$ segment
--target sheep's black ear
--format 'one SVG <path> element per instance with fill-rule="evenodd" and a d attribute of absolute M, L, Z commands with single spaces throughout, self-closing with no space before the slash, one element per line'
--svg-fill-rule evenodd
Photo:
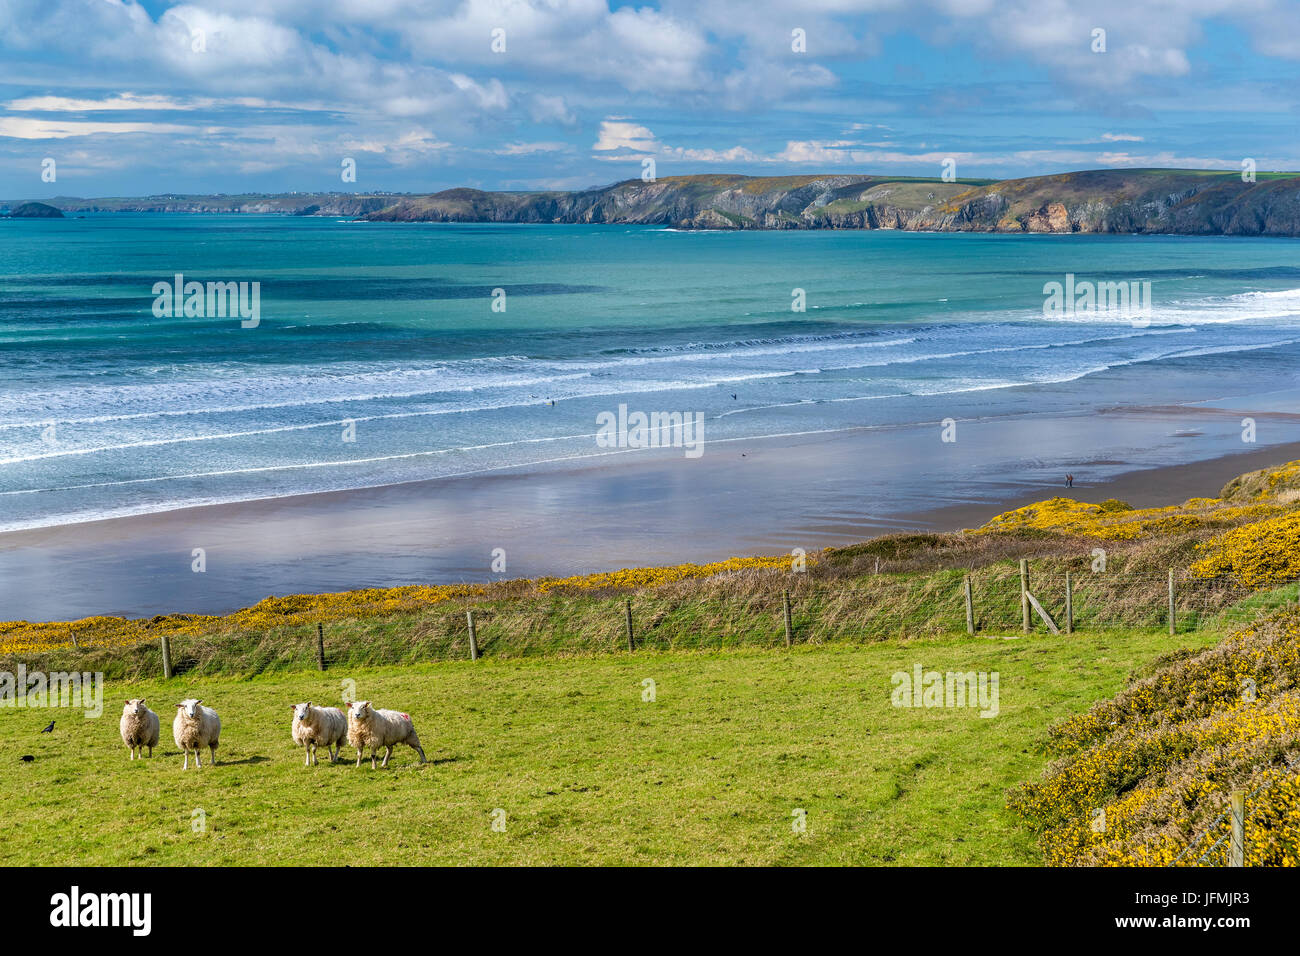
<path fill-rule="evenodd" d="M 139 703 L 143 705 L 143 704 L 147 703 L 145 698 L 141 698 L 140 700 L 139 698 Z"/>

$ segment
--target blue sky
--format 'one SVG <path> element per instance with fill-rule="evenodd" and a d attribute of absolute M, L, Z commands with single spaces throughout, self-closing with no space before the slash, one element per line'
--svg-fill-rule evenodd
<path fill-rule="evenodd" d="M 209 0 L 200 4 L 111 0 L 5 0 L 0 5 L 0 198 L 137 195 L 165 192 L 430 191 L 458 185 L 508 189 L 577 188 L 636 177 L 650 156 L 659 175 L 728 171 L 764 175 L 852 171 L 936 176 L 951 157 L 961 177 L 1003 178 L 1097 167 L 1156 166 L 1238 169 L 1246 156 L 1266 169 L 1300 169 L 1300 2 L 1277 0 L 1000 0 L 815 0 L 799 4 L 756 0 L 702 0 L 621 6 L 598 0 Z M 343 159 L 356 162 L 356 184 L 341 181 Z M 54 160 L 55 182 L 41 179 L 46 159 Z M 1105 51 L 1095 51 L 1095 30 L 1105 30 Z"/>

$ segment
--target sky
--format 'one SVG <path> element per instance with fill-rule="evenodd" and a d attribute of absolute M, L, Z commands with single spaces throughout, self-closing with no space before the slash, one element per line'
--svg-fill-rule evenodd
<path fill-rule="evenodd" d="M 211 0 L 198 4 L 127 0 L 0 0 L 0 197 L 15 199 L 295 191 L 434 191 L 459 185 L 488 189 L 578 189 L 639 177 L 648 158 L 657 176 L 717 172 L 771 175 L 850 172 L 934 176 L 952 159 L 958 177 L 1003 179 L 1079 169 L 1148 166 L 1238 169 L 1248 157 L 1262 170 L 1300 170 L 1300 0 L 808 0 L 677 0 L 629 5 L 593 0 Z"/>

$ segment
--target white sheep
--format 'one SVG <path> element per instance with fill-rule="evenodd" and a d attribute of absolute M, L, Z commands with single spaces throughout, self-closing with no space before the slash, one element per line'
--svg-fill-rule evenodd
<path fill-rule="evenodd" d="M 201 749 L 205 747 L 209 748 L 213 765 L 216 766 L 215 751 L 218 747 L 221 726 L 220 719 L 215 711 L 202 705 L 199 699 L 186 699 L 177 705 L 178 710 L 173 725 L 173 732 L 176 745 L 182 749 L 185 754 L 183 769 L 187 769 L 190 751 L 194 752 L 197 767 L 201 767 Z"/>
<path fill-rule="evenodd" d="M 306 747 L 305 766 L 317 762 L 316 751 L 318 745 L 325 745 L 331 762 L 337 760 L 341 746 L 347 738 L 348 728 L 347 718 L 340 708 L 315 707 L 310 701 L 293 705 L 294 715 L 291 731 L 294 744 Z"/>
<path fill-rule="evenodd" d="M 151 758 L 153 748 L 158 745 L 160 724 L 158 715 L 147 707 L 145 698 L 127 700 L 119 724 L 122 741 L 130 748 L 130 759 L 135 760 L 137 749 L 144 758 L 143 750 L 147 746 Z"/>
<path fill-rule="evenodd" d="M 386 750 L 382 765 L 386 768 L 394 746 L 403 742 L 419 752 L 421 764 L 427 761 L 409 714 L 396 711 L 372 709 L 369 701 L 357 701 L 350 705 L 348 713 L 348 743 L 357 749 L 358 754 L 356 766 L 360 768 L 363 748 L 371 747 L 372 770 L 375 766 L 377 748 L 383 746 Z"/>

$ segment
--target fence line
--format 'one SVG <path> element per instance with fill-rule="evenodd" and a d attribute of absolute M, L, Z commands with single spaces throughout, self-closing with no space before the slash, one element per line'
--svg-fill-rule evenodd
<path fill-rule="evenodd" d="M 1013 564 L 969 572 L 953 570 L 925 575 L 868 574 L 849 580 L 791 573 L 740 574 L 666 584 L 633 592 L 561 590 L 484 598 L 462 597 L 382 616 L 358 617 L 344 622 L 304 615 L 264 629 L 188 634 L 173 629 L 146 643 L 110 640 L 96 648 L 95 634 L 82 630 L 77 648 L 16 650 L 9 653 L 100 655 L 103 664 L 140 675 L 201 673 L 210 663 L 250 670 L 290 667 L 326 667 L 332 659 L 350 666 L 549 653 L 633 652 L 639 649 L 687 649 L 877 641 L 932 636 L 1024 637 L 1058 628 L 1064 635 L 1081 639 L 1098 630 L 1227 631 L 1296 598 L 1296 586 L 1263 591 L 1220 579 L 1200 580 L 1178 570 L 1071 572 L 1068 568 L 1028 566 L 1023 580 Z M 347 628 L 346 646 L 337 642 L 341 626 Z"/>
<path fill-rule="evenodd" d="M 1296 600 L 1292 588 L 1262 592 L 1225 580 L 1197 580 L 1180 571 L 1070 573 L 1068 569 L 1028 569 L 1022 578 L 1015 569 L 940 575 L 922 579 L 885 575 L 838 582 L 792 575 L 723 579 L 707 583 L 703 597 L 697 582 L 643 589 L 635 593 L 552 592 L 490 600 L 456 599 L 394 617 L 359 618 L 348 622 L 349 646 L 339 657 L 354 665 L 555 653 L 782 646 L 965 634 L 987 637 L 1022 637 L 1054 631 L 1081 639 L 1101 629 L 1168 630 L 1171 635 L 1211 629 L 1225 631 L 1254 619 L 1263 610 Z M 267 632 L 171 637 L 163 661 L 173 673 L 200 671 L 209 659 L 238 652 L 234 644 L 247 644 L 245 667 L 290 666 L 312 656 L 323 670 L 331 625 L 318 621 L 308 641 L 298 641 L 293 625 Z"/>

